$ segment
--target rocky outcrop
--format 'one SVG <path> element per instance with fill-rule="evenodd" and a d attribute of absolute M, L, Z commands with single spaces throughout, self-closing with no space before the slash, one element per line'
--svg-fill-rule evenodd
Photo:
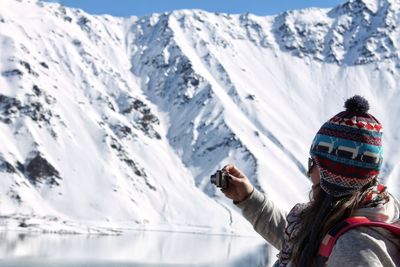
<path fill-rule="evenodd" d="M 17 170 L 12 164 L 7 161 L 0 159 L 0 172 L 15 173 L 17 172 Z"/>
<path fill-rule="evenodd" d="M 27 162 L 26 168 L 26 172 L 28 180 L 34 185 L 46 184 L 52 186 L 58 186 L 61 178 L 59 173 L 55 167 L 51 164 L 39 153 L 37 155 Z"/>
<path fill-rule="evenodd" d="M 133 126 L 141 131 L 150 138 L 161 139 L 160 134 L 155 130 L 156 126 L 160 124 L 158 117 L 153 113 L 146 103 L 139 99 L 128 96 L 120 96 L 118 102 L 120 113 L 129 118 Z M 114 130 L 118 131 L 119 135 L 127 136 L 131 131 L 130 127 L 125 126 L 120 127 L 114 127 Z"/>
<path fill-rule="evenodd" d="M 24 103 L 20 100 L 14 97 L 4 95 L 0 93 L 0 121 L 8 124 L 12 123 L 16 119 L 25 116 L 30 117 L 34 121 L 39 122 L 43 122 L 49 124 L 53 116 L 54 116 L 52 110 L 45 106 L 45 104 L 39 99 L 32 99 Z M 52 97 L 46 95 L 44 103 L 51 105 L 56 100 Z M 34 84 L 33 89 L 32 89 L 36 95 L 40 96 L 42 93 L 41 89 Z"/>

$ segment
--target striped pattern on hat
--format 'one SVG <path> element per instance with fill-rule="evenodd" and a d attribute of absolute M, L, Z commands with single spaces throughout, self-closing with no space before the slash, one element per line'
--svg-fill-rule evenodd
<path fill-rule="evenodd" d="M 337 197 L 344 196 L 360 189 L 367 184 L 378 175 L 381 167 L 383 158 L 382 139 L 383 130 L 382 126 L 376 118 L 367 112 L 369 107 L 368 102 L 363 98 L 359 96 L 355 96 L 347 100 L 345 106 L 347 110 L 339 113 L 322 125 L 314 139 L 310 151 L 311 157 L 315 160 L 319 168 L 321 180 L 320 184 L 322 189 L 328 194 Z"/>

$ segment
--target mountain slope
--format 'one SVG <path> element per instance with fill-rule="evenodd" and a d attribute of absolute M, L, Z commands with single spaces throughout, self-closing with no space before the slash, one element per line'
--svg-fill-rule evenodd
<path fill-rule="evenodd" d="M 98 232 L 125 228 L 174 229 L 195 231 L 248 233 L 251 228 L 232 205 L 209 182 L 209 175 L 231 161 L 241 167 L 259 189 L 268 193 L 281 207 L 286 208 L 306 198 L 309 184 L 304 174 L 310 143 L 319 126 L 338 111 L 346 98 L 359 93 L 369 99 L 373 112 L 385 126 L 385 157 L 383 177 L 399 197 L 398 186 L 399 155 L 396 143 L 400 126 L 397 122 L 399 91 L 398 60 L 397 1 L 349 1 L 333 9 L 309 9 L 287 12 L 271 17 L 259 17 L 249 14 L 239 15 L 215 14 L 197 10 L 178 11 L 138 18 L 116 18 L 109 16 L 93 16 L 78 10 L 31 0 L 4 0 L 0 5 L 0 134 L 3 141 L 0 147 L 1 194 L 0 212 L 9 227 L 59 231 Z"/>

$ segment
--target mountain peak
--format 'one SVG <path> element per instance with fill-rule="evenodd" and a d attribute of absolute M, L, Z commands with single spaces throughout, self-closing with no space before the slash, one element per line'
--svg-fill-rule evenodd
<path fill-rule="evenodd" d="M 291 52 L 295 55 L 301 57 L 306 57 L 322 61 L 348 65 L 356 65 L 385 60 L 390 58 L 394 58 L 398 59 L 397 47 L 398 43 L 395 30 L 399 23 L 398 19 L 398 1 L 390 0 L 350 0 L 327 12 L 307 10 L 303 12 L 298 11 L 286 12 L 276 17 L 274 26 L 275 30 L 275 36 L 282 50 Z"/>
<path fill-rule="evenodd" d="M 356 14 L 365 13 L 376 14 L 380 9 L 385 8 L 391 7 L 393 8 L 398 4 L 396 0 L 351 0 L 337 6 L 336 8 L 332 9 L 332 13 L 337 15 L 348 14 L 350 13 L 354 15 Z"/>

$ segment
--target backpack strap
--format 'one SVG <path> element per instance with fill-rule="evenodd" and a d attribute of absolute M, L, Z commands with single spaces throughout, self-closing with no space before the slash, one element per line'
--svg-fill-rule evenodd
<path fill-rule="evenodd" d="M 323 239 L 320 245 L 318 254 L 326 260 L 328 259 L 333 250 L 334 245 L 339 237 L 346 232 L 354 228 L 362 226 L 368 226 L 381 227 L 388 230 L 394 234 L 400 236 L 400 226 L 393 224 L 388 223 L 371 221 L 367 217 L 363 217 L 350 217 L 343 221 L 338 224 L 328 232 Z"/>

